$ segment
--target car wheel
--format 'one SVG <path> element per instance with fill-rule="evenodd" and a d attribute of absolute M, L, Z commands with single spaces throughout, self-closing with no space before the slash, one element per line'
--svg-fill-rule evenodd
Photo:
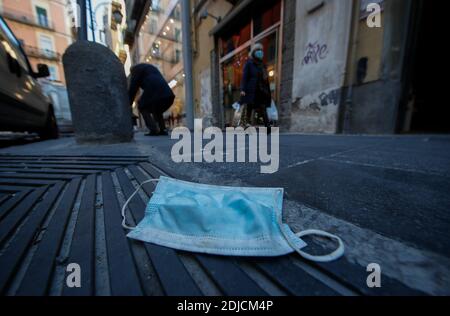
<path fill-rule="evenodd" d="M 56 139 L 59 137 L 59 133 L 55 115 L 52 107 L 50 107 L 47 117 L 46 124 L 44 128 L 39 134 L 40 138 L 44 140 L 52 139 Z"/>

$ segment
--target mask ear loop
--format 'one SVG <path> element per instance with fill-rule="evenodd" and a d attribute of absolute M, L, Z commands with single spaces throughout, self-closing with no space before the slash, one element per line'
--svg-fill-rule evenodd
<path fill-rule="evenodd" d="M 343 255 L 345 251 L 345 247 L 343 242 L 341 238 L 337 236 L 327 232 L 321 230 L 311 229 L 302 231 L 294 234 L 300 238 L 313 235 L 318 236 L 325 237 L 336 240 L 338 243 L 338 248 L 330 254 L 319 256 L 315 256 L 307 253 L 299 249 L 292 241 L 283 228 L 282 217 L 281 211 L 279 211 L 277 203 L 276 196 L 275 197 L 275 207 L 277 210 L 277 217 L 278 225 L 284 237 L 292 249 L 293 249 L 304 258 L 311 261 L 316 262 L 329 262 L 334 261 L 338 259 Z"/>
<path fill-rule="evenodd" d="M 338 259 L 343 255 L 345 251 L 345 247 L 343 242 L 341 238 L 337 236 L 324 231 L 313 229 L 305 230 L 295 234 L 299 238 L 306 236 L 320 236 L 325 237 L 336 240 L 338 243 L 338 248 L 334 251 L 328 255 L 316 256 L 307 253 L 299 249 L 293 248 L 303 257 L 311 261 L 320 262 L 329 262 L 334 261 Z"/>
<path fill-rule="evenodd" d="M 122 227 L 125 229 L 129 230 L 133 230 L 137 227 L 132 227 L 127 225 L 126 222 L 126 216 L 125 212 L 128 205 L 136 194 L 137 194 L 142 187 L 144 185 L 148 183 L 153 183 L 161 181 L 158 179 L 152 179 L 150 180 L 149 180 L 142 182 L 132 195 L 130 196 L 123 206 L 121 211 L 122 219 Z"/>

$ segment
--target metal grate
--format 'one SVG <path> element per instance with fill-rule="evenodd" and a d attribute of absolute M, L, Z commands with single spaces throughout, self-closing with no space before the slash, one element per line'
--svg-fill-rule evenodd
<path fill-rule="evenodd" d="M 423 294 L 405 287 L 393 280 L 384 278 L 382 289 L 369 289 L 366 285 L 367 274 L 364 268 L 350 263 L 344 259 L 328 264 L 313 264 L 293 256 L 277 258 L 237 258 L 188 253 L 128 239 L 121 225 L 120 209 L 124 202 L 144 180 L 167 174 L 147 161 L 147 157 L 63 156 L 23 156 L 1 155 L 0 160 L 0 292 L 4 295 L 226 295 L 234 296 L 283 295 L 362 295 Z M 143 186 L 142 193 L 129 204 L 132 221 L 138 222 L 143 218 L 146 203 L 155 185 L 150 183 Z M 70 288 L 65 285 L 66 268 L 69 263 L 78 263 L 81 268 L 81 288 Z"/>

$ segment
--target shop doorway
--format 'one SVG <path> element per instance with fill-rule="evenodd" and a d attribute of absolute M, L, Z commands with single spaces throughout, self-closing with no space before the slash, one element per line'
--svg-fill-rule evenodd
<path fill-rule="evenodd" d="M 447 103 L 437 101 L 437 95 L 444 93 L 439 87 L 440 78 L 436 78 L 435 71 L 441 68 L 441 59 L 431 57 L 430 54 L 435 46 L 433 42 L 433 37 L 435 18 L 435 10 L 440 8 L 432 1 L 416 1 L 413 10 L 413 20 L 411 26 L 412 30 L 411 39 L 411 55 L 406 64 L 406 77 L 407 82 L 404 93 L 404 103 L 406 110 L 404 119 L 403 132 L 416 134 L 431 133 L 450 133 L 450 124 L 446 112 Z"/>
<path fill-rule="evenodd" d="M 242 80 L 245 63 L 247 62 L 252 45 L 256 43 L 261 43 L 264 47 L 264 62 L 267 67 L 272 94 L 275 103 L 278 104 L 281 61 L 281 43 L 280 39 L 282 20 L 282 0 L 274 1 L 268 1 L 263 5 L 258 2 L 259 6 L 251 11 L 252 15 L 243 18 L 224 34 L 219 38 L 220 67 L 222 78 L 222 102 L 225 127 L 232 126 L 234 111 L 232 104 L 240 100 L 240 88 Z"/>

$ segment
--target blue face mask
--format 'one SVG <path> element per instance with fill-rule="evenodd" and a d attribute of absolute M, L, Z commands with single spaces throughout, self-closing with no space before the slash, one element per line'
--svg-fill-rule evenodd
<path fill-rule="evenodd" d="M 135 227 L 126 226 L 125 213 L 127 205 L 140 189 L 131 196 L 122 208 L 123 227 L 132 231 L 126 236 L 133 239 L 181 250 L 219 255 L 242 256 L 280 256 L 296 251 L 305 258 L 315 261 L 325 262 L 337 259 L 344 253 L 344 246 L 340 238 L 325 232 L 310 230 L 295 234 L 291 230 L 288 225 L 282 223 L 283 189 L 271 188 L 239 188 L 215 186 L 186 182 L 161 176 L 160 180 L 152 180 L 144 182 L 141 186 L 149 182 L 159 182 L 147 206 L 144 219 Z M 331 254 L 324 256 L 313 256 L 301 251 L 307 245 L 300 237 L 313 234 L 332 238 L 338 241 L 339 245 L 338 249 Z"/>
<path fill-rule="evenodd" d="M 256 51 L 254 55 L 255 55 L 255 57 L 261 60 L 264 58 L 264 52 L 261 50 L 257 50 L 259 51 Z"/>

